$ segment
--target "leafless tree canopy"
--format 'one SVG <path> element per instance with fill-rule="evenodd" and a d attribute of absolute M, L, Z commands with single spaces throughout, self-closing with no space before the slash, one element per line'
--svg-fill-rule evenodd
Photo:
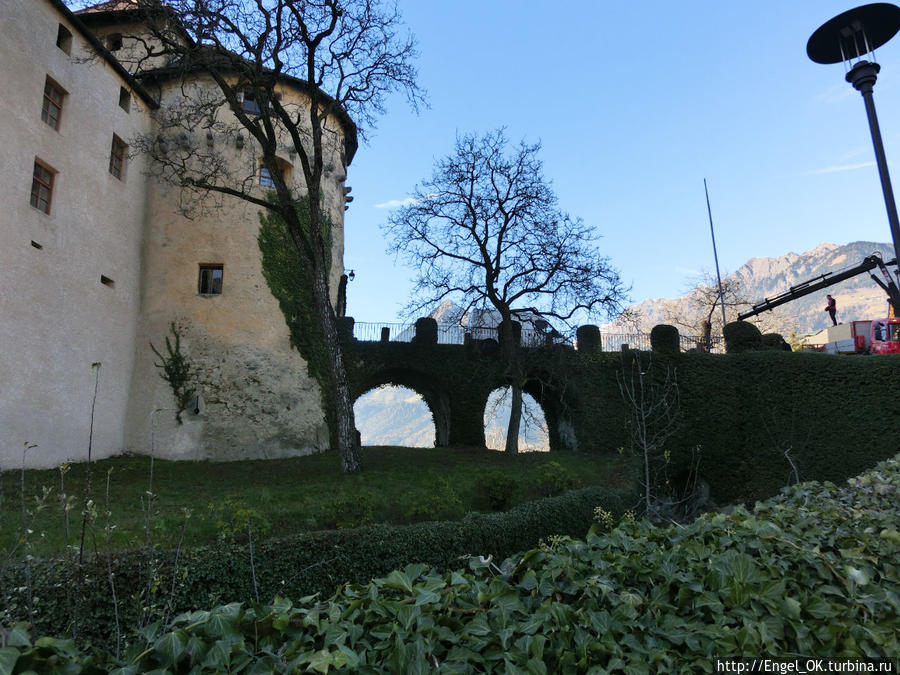
<path fill-rule="evenodd" d="M 391 249 L 418 270 L 415 282 L 416 296 L 409 306 L 412 312 L 432 307 L 445 299 L 453 299 L 469 308 L 486 306 L 495 308 L 503 317 L 543 316 L 567 322 L 602 311 L 608 315 L 618 311 L 626 291 L 610 261 L 596 250 L 597 236 L 591 227 L 561 210 L 550 183 L 545 179 L 538 154 L 541 144 L 529 145 L 523 142 L 510 149 L 502 129 L 480 136 L 472 134 L 458 137 L 454 154 L 437 161 L 432 177 L 415 188 L 413 203 L 394 212 L 386 229 L 393 243 Z"/>

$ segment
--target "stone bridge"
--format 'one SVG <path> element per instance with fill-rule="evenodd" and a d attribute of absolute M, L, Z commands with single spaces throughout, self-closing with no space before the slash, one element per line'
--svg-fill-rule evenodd
<path fill-rule="evenodd" d="M 510 385 L 500 353 L 500 345 L 495 339 L 465 340 L 463 344 L 440 344 L 437 335 L 437 323 L 430 319 L 417 321 L 417 334 L 409 341 L 392 341 L 386 338 L 376 342 L 352 339 L 352 324 L 345 323 L 342 345 L 346 360 L 353 400 L 382 385 L 388 384 L 406 387 L 421 395 L 432 415 L 436 434 L 435 445 L 485 446 L 484 415 L 490 392 Z M 572 376 L 581 355 L 570 344 L 536 339 L 527 333 L 524 340 L 516 334 L 523 345 L 521 352 L 526 377 L 523 389 L 540 405 L 546 420 L 551 450 L 572 450 L 585 447 L 585 439 L 594 437 L 579 413 L 590 408 L 582 398 L 591 392 L 574 382 Z M 590 339 L 581 331 L 582 342 Z"/>

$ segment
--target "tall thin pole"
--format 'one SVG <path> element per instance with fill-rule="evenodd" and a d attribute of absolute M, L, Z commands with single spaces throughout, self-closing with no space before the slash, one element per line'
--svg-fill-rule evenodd
<path fill-rule="evenodd" d="M 704 187 L 708 211 L 711 234 L 717 278 L 719 292 L 719 296 L 721 300 L 721 305 L 723 328 L 723 332 L 726 323 L 725 304 L 724 294 L 722 284 L 717 254 L 713 223 L 706 179 L 704 177 Z"/>

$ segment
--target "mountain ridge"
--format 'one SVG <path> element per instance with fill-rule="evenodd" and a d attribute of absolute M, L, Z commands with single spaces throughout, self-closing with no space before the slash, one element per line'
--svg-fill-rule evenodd
<path fill-rule="evenodd" d="M 730 284 L 739 289 L 735 301 L 726 305 L 727 321 L 736 320 L 738 313 L 749 309 L 752 305 L 779 294 L 799 284 L 829 273 L 834 273 L 858 263 L 873 253 L 878 253 L 886 261 L 893 259 L 893 246 L 886 243 L 859 241 L 843 245 L 826 242 L 799 254 L 792 251 L 780 256 L 751 258 L 732 273 L 723 276 L 723 284 Z M 827 294 L 831 293 L 838 301 L 838 321 L 880 317 L 887 314 L 886 295 L 865 273 L 852 278 L 785 304 L 775 310 L 762 313 L 751 319 L 765 332 L 779 332 L 786 336 L 792 331 L 798 334 L 811 333 L 826 327 L 830 321 L 824 310 Z M 695 290 L 689 290 L 683 296 L 649 299 L 633 305 L 628 309 L 638 316 L 629 322 L 618 321 L 605 327 L 608 332 L 628 327 L 639 332 L 648 332 L 655 324 L 674 323 L 682 333 L 700 332 L 699 320 L 711 307 L 708 301 L 702 302 Z M 717 307 L 712 316 L 713 334 L 721 334 L 721 314 Z M 709 281 L 715 285 L 714 275 Z"/>

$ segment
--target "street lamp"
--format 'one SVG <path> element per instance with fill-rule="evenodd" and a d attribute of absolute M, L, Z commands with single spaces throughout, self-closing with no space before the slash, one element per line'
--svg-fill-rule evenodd
<path fill-rule="evenodd" d="M 874 51 L 890 40 L 900 29 L 900 7 L 887 3 L 874 3 L 852 9 L 833 18 L 816 30 L 809 39 L 807 45 L 807 54 L 812 61 L 824 64 L 844 62 L 847 80 L 860 92 L 864 100 L 870 129 L 898 266 L 900 268 L 900 226 L 873 98 L 873 88 L 881 66 L 875 62 Z"/>

